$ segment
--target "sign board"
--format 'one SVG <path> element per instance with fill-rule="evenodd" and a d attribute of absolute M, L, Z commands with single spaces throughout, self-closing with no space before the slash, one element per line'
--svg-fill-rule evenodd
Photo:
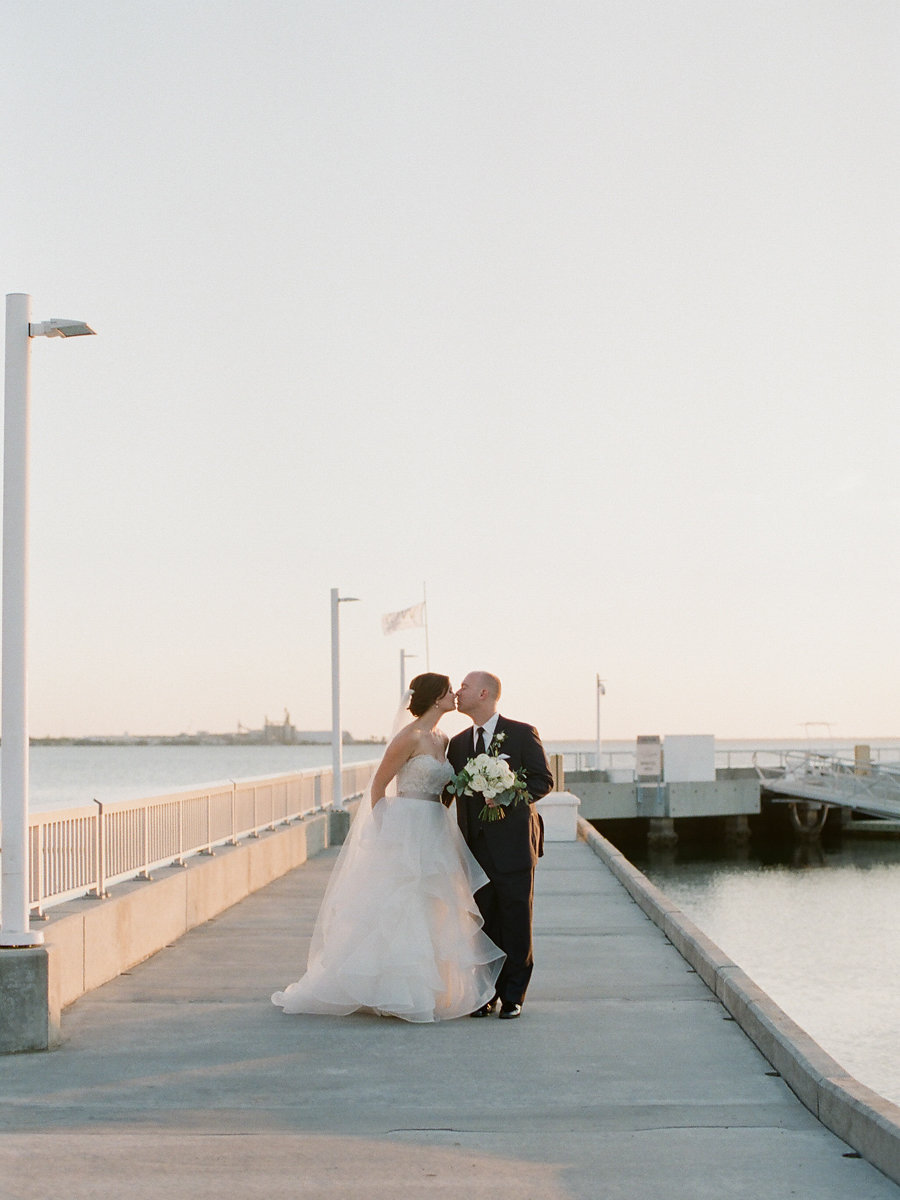
<path fill-rule="evenodd" d="M 662 745 L 660 735 L 638 736 L 636 744 L 635 774 L 638 779 L 660 780 L 662 772 Z"/>

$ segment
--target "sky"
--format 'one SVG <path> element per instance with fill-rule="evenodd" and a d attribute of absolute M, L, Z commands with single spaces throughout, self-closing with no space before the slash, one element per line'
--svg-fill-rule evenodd
<path fill-rule="evenodd" d="M 799 738 L 808 722 L 827 722 L 836 737 L 898 735 L 900 275 L 900 11 L 893 0 L 177 0 L 6 1 L 0 8 L 0 261 L 4 293 L 31 293 L 36 321 L 61 316 L 88 321 L 99 337 L 33 340 L 29 642 L 31 731 L 34 736 L 227 730 L 289 715 L 301 729 L 330 725 L 330 588 L 361 601 L 341 606 L 342 725 L 360 738 L 387 732 L 396 706 L 402 648 L 410 674 L 427 666 L 422 630 L 382 635 L 381 616 L 427 599 L 429 666 L 458 680 L 473 668 L 501 676 L 505 714 L 534 722 L 547 740 L 595 736 L 597 674 L 601 675 L 603 738 L 682 733 Z"/>

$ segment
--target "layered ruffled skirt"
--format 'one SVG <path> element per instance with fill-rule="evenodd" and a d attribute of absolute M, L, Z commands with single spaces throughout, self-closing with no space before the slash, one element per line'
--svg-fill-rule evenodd
<path fill-rule="evenodd" d="M 482 931 L 482 921 L 473 895 L 488 879 L 467 848 L 452 813 L 434 799 L 405 796 L 381 799 L 373 811 L 360 814 L 336 863 L 317 920 L 305 976 L 271 998 L 284 1012 L 344 1015 L 362 1008 L 414 1022 L 431 1022 L 464 1016 L 491 1000 L 504 955 Z"/>

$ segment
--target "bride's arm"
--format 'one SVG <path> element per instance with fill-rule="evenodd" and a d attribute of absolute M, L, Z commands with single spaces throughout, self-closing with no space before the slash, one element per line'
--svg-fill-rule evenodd
<path fill-rule="evenodd" d="M 387 748 L 380 764 L 373 777 L 371 787 L 371 802 L 373 809 L 378 800 L 383 798 L 388 785 L 413 752 L 414 735 L 412 730 L 403 729 L 393 740 Z"/>

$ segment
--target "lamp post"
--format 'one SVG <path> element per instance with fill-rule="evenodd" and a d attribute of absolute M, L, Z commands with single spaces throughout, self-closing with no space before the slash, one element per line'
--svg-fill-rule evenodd
<path fill-rule="evenodd" d="M 601 732 L 601 698 L 606 692 L 605 686 L 598 673 L 596 676 L 596 740 L 597 770 L 601 770 L 601 753 L 602 749 Z"/>
<path fill-rule="evenodd" d="M 2 584 L 2 679 L 0 683 L 0 721 L 2 725 L 2 769 L 0 773 L 0 821 L 2 825 L 2 853 L 0 857 L 0 948 L 36 946 L 44 942 L 43 933 L 29 929 L 28 763 L 27 652 L 29 449 L 31 369 L 31 339 L 38 336 L 67 337 L 94 334 L 94 330 L 82 322 L 56 318 L 37 324 L 31 322 L 31 297 L 26 294 L 9 294 L 6 298 L 6 332 Z"/>
<path fill-rule="evenodd" d="M 333 807 L 337 810 L 343 809 L 342 784 L 342 740 L 340 694 L 339 608 L 340 604 L 346 602 L 356 602 L 359 598 L 351 597 L 340 597 L 338 588 L 331 588 L 331 640 L 332 662 L 332 761 L 333 767 L 332 796 Z"/>
<path fill-rule="evenodd" d="M 401 701 L 406 691 L 406 673 L 405 668 L 406 660 L 413 657 L 418 657 L 415 654 L 407 652 L 402 648 L 400 651 L 400 691 Z"/>

